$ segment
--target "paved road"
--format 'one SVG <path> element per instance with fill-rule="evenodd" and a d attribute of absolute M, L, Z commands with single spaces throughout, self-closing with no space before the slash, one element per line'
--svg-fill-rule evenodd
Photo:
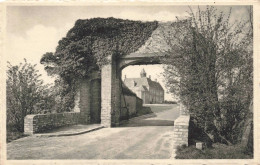
<path fill-rule="evenodd" d="M 151 109 L 155 112 L 154 115 L 143 117 L 133 120 L 121 127 L 113 128 L 106 128 L 80 135 L 57 137 L 25 137 L 7 144 L 7 153 L 8 159 L 169 159 L 172 153 L 173 129 L 173 121 L 178 115 L 178 111 L 175 104 L 174 106 L 164 108 L 163 112 L 159 112 L 155 105 Z"/>

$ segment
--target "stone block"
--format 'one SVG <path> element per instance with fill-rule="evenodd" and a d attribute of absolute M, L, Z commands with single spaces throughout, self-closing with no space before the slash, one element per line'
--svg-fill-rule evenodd
<path fill-rule="evenodd" d="M 175 147 L 184 145 L 188 146 L 188 133 L 190 116 L 188 115 L 182 115 L 174 121 L 174 133 L 173 138 L 174 136 L 174 142 L 175 140 L 174 145 L 177 146 Z"/>
<path fill-rule="evenodd" d="M 201 142 L 196 142 L 196 148 L 202 150 L 205 148 L 205 143 Z"/>
<path fill-rule="evenodd" d="M 29 115 L 26 116 L 24 120 L 25 122 L 24 129 L 24 133 L 27 134 L 31 135 L 31 134 L 43 132 L 47 130 L 48 130 L 62 126 L 70 125 L 74 124 L 78 124 L 79 120 L 80 116 L 81 117 L 80 113 L 76 112 L 71 112 L 73 113 L 66 113 L 48 114 Z"/>

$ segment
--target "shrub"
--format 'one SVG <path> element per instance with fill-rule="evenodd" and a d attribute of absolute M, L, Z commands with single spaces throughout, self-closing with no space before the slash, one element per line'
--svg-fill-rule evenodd
<path fill-rule="evenodd" d="M 35 68 L 36 66 L 29 63 L 24 58 L 24 62 L 14 66 L 9 63 L 8 62 L 7 78 L 6 82 L 7 104 L 7 126 L 11 126 L 15 128 L 18 132 L 23 132 L 24 128 L 24 117 L 29 114 L 33 114 L 40 113 L 44 110 L 49 109 L 54 105 L 53 99 L 51 97 L 48 93 L 48 85 L 44 85 L 42 80 L 40 79 L 41 75 L 39 74 L 37 69 Z"/>

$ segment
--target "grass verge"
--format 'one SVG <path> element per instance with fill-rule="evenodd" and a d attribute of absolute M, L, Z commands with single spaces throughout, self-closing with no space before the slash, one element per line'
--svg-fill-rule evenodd
<path fill-rule="evenodd" d="M 178 148 L 176 154 L 176 159 L 253 159 L 253 154 L 251 153 L 245 152 L 239 144 L 235 145 L 231 145 L 229 146 L 224 144 L 216 143 L 214 144 L 213 144 L 212 148 L 207 148 L 203 150 L 201 150 L 197 149 L 194 145 L 187 147 L 183 146 Z"/>

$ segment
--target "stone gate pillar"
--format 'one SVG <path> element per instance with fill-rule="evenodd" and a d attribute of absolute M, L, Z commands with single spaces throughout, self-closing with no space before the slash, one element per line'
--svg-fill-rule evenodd
<path fill-rule="evenodd" d="M 121 102 L 120 97 L 121 90 L 120 85 L 121 75 L 121 71 L 119 68 L 115 58 L 113 56 L 109 56 L 108 59 L 110 61 L 109 64 L 103 66 L 101 72 L 101 124 L 105 126 L 106 127 L 118 126 L 119 125 L 120 113 L 120 107 Z"/>

